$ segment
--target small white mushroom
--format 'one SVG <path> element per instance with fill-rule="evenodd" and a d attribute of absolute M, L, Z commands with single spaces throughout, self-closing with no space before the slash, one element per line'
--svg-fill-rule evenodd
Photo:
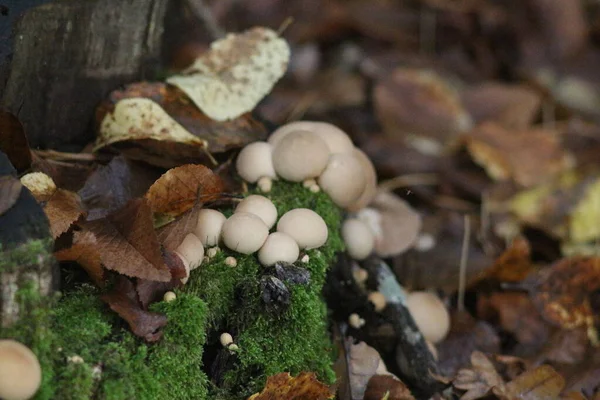
<path fill-rule="evenodd" d="M 315 121 L 296 121 L 284 125 L 279 128 L 269 137 L 268 142 L 275 146 L 285 137 L 293 131 L 302 130 L 308 131 L 314 133 L 324 140 L 330 150 L 331 153 L 351 153 L 354 147 L 352 142 L 346 133 L 334 125 L 328 123 Z"/>
<path fill-rule="evenodd" d="M 166 302 L 171 302 L 175 300 L 176 299 L 176 295 L 175 293 L 171 291 L 167 291 L 163 296 L 163 300 Z"/>
<path fill-rule="evenodd" d="M 340 207 L 345 208 L 353 204 L 358 200 L 366 186 L 366 177 L 361 162 L 351 153 L 341 153 L 337 154 L 332 154 L 325 169 L 318 178 L 318 183 L 322 190 L 329 195 L 334 202 Z"/>
<path fill-rule="evenodd" d="M 356 201 L 355 201 L 346 208 L 350 211 L 357 211 L 369 205 L 375 197 L 377 192 L 377 173 L 371 161 L 365 153 L 359 149 L 355 148 L 352 154 L 358 159 L 362 166 L 366 181 L 363 191 Z"/>
<path fill-rule="evenodd" d="M 307 264 L 310 260 L 310 256 L 309 258 L 308 254 L 304 254 L 300 260 L 302 263 Z"/>
<path fill-rule="evenodd" d="M 303 180 L 303 187 L 308 188 L 317 184 L 315 179 L 310 178 L 312 179 Z"/>
<path fill-rule="evenodd" d="M 350 326 L 356 329 L 360 329 L 361 327 L 365 325 L 365 320 L 355 313 L 353 313 L 349 315 L 348 322 Z"/>
<path fill-rule="evenodd" d="M 237 344 L 233 343 L 229 345 L 228 344 L 227 348 L 231 353 L 235 352 L 239 350 L 239 346 Z"/>
<path fill-rule="evenodd" d="M 14 340 L 6 339 L 0 341 L 0 398 L 7 400 L 25 400 L 34 396 L 41 384 L 41 366 L 35 354 L 26 346 Z"/>
<path fill-rule="evenodd" d="M 374 307 L 376 312 L 381 312 L 386 306 L 387 302 L 384 295 L 381 293 L 377 291 L 369 293 L 368 297 L 368 301 L 372 303 Z"/>
<path fill-rule="evenodd" d="M 264 243 L 269 233 L 269 229 L 261 218 L 253 214 L 244 212 L 234 214 L 229 218 L 225 222 L 222 229 L 222 238 L 225 245 L 230 249 L 243 254 L 251 254 L 259 250 Z"/>
<path fill-rule="evenodd" d="M 434 236 L 428 233 L 423 233 L 418 236 L 417 240 L 414 245 L 415 250 L 419 251 L 420 252 L 425 252 L 430 250 L 435 247 L 436 243 L 436 241 Z"/>
<path fill-rule="evenodd" d="M 257 195 L 250 195 L 241 201 L 237 206 L 234 213 L 245 212 L 253 214 L 262 219 L 269 229 L 273 227 L 277 219 L 277 210 L 271 200 L 263 196 Z"/>
<path fill-rule="evenodd" d="M 206 255 L 210 258 L 214 258 L 217 254 L 219 251 L 219 247 L 211 247 L 206 251 Z"/>
<path fill-rule="evenodd" d="M 311 249 L 320 247 L 327 241 L 328 235 L 328 231 L 327 226 L 321 216 L 312 210 L 304 208 L 297 208 L 289 211 L 282 216 L 277 224 L 277 231 L 285 233 L 292 237 L 296 242 L 300 249 Z"/>
<path fill-rule="evenodd" d="M 182 257 L 188 261 L 190 270 L 193 270 L 200 266 L 203 260 L 204 256 L 204 248 L 203 244 L 198 237 L 194 234 L 190 232 L 184 239 L 180 245 L 176 248 L 175 252 L 182 256 Z"/>
<path fill-rule="evenodd" d="M 291 263 L 295 262 L 298 258 L 299 254 L 299 248 L 294 238 L 283 232 L 272 232 L 267 238 L 264 244 L 258 252 L 258 258 L 261 264 L 265 266 L 269 266 L 274 264 L 279 261 Z"/>
<path fill-rule="evenodd" d="M 362 221 L 356 218 L 345 219 L 342 225 L 341 233 L 348 253 L 354 260 L 362 260 L 369 256 L 373 250 L 375 241 L 375 238 L 369 227 Z"/>
<path fill-rule="evenodd" d="M 284 137 L 275 147 L 273 151 L 273 165 L 278 176 L 290 181 L 297 182 L 301 182 L 307 179 L 319 176 L 326 166 L 329 158 L 330 153 L 329 149 L 324 141 L 316 135 L 307 131 L 294 131 Z"/>
<path fill-rule="evenodd" d="M 361 284 L 367 281 L 368 277 L 368 273 L 365 269 L 358 267 L 360 268 L 354 268 L 352 272 L 354 280 L 358 283 Z"/>
<path fill-rule="evenodd" d="M 264 193 L 269 193 L 272 189 L 272 178 L 270 177 L 261 177 L 257 182 L 257 186 L 260 191 Z"/>
<path fill-rule="evenodd" d="M 240 152 L 236 161 L 236 169 L 239 175 L 246 181 L 250 183 L 256 183 L 260 178 L 267 177 L 273 179 L 277 177 L 273 166 L 272 157 L 272 145 L 266 142 L 254 142 L 244 147 Z"/>
<path fill-rule="evenodd" d="M 231 344 L 233 343 L 233 339 L 232 335 L 226 332 L 225 332 L 220 335 L 220 342 L 223 347 L 227 347 Z"/>
<path fill-rule="evenodd" d="M 237 261 L 235 257 L 229 256 L 224 260 L 224 261 L 227 266 L 232 267 L 236 267 L 237 265 Z"/>
<path fill-rule="evenodd" d="M 445 338 L 449 331 L 450 327 L 450 316 L 445 306 L 438 296 L 430 292 L 417 291 L 409 294 L 407 298 L 407 307 L 417 326 L 425 338 L 429 341 L 435 344 L 440 342 Z"/>
<path fill-rule="evenodd" d="M 226 217 L 219 211 L 211 209 L 202 209 L 198 214 L 197 224 L 194 233 L 201 241 L 205 247 L 215 246 L 218 244 L 223 224 L 226 220 Z"/>
<path fill-rule="evenodd" d="M 310 185 L 309 190 L 313 193 L 317 193 L 321 191 L 319 190 L 321 190 L 319 185 L 316 184 L 311 186 Z"/>

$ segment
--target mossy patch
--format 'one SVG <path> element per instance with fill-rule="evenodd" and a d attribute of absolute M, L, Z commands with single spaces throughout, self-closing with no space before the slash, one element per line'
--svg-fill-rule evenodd
<path fill-rule="evenodd" d="M 45 239 L 37 239 L 29 241 L 16 247 L 3 249 L 1 242 L 0 245 L 0 272 L 12 272 L 16 268 L 29 268 L 48 263 L 48 258 L 52 256 L 53 241 L 49 238 Z"/>

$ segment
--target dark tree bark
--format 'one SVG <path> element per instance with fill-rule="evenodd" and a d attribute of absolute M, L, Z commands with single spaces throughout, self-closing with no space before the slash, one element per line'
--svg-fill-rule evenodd
<path fill-rule="evenodd" d="M 154 78 L 159 70 L 160 64 L 164 17 L 170 0 L 59 0 L 27 10 L 15 25 L 10 65 L 0 105 L 17 115 L 24 125 L 32 147 L 51 148 L 65 150 L 81 147 L 93 139 L 92 119 L 96 105 L 112 90 L 128 82 Z"/>

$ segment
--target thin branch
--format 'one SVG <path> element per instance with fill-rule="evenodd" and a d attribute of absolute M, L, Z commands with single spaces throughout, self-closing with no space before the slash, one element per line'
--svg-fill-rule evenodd
<path fill-rule="evenodd" d="M 457 307 L 459 312 L 463 312 L 465 307 L 464 302 L 466 287 L 466 277 L 468 258 L 468 253 L 470 241 L 470 235 L 471 227 L 469 215 L 465 214 L 464 217 L 464 232 L 461 253 L 459 276 L 458 302 Z"/>

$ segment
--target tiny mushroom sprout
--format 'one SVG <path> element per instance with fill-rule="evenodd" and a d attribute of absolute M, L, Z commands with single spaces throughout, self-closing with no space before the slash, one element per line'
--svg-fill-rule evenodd
<path fill-rule="evenodd" d="M 341 233 L 349 255 L 356 260 L 362 260 L 369 256 L 373 250 L 375 239 L 374 235 L 368 225 L 361 220 L 354 218 L 349 218 L 344 221 L 342 225 Z"/>
<path fill-rule="evenodd" d="M 272 201 L 265 197 L 260 195 L 250 195 L 240 202 L 236 208 L 234 213 L 245 212 L 250 213 L 255 215 L 262 219 L 269 229 L 273 227 L 277 219 L 277 210 Z"/>
<path fill-rule="evenodd" d="M 176 295 L 175 293 L 171 291 L 166 291 L 163 296 L 163 300 L 166 302 L 171 302 L 175 300 L 176 299 Z"/>
<path fill-rule="evenodd" d="M 211 209 L 202 209 L 198 214 L 197 224 L 194 233 L 200 240 L 205 247 L 217 246 L 223 225 L 227 218 L 219 211 Z"/>
<path fill-rule="evenodd" d="M 234 342 L 233 339 L 232 335 L 229 333 L 225 332 L 220 335 L 220 342 L 223 347 L 227 347 Z"/>
<path fill-rule="evenodd" d="M 300 249 L 311 249 L 320 247 L 327 241 L 328 235 L 328 229 L 322 217 L 312 210 L 304 208 L 297 208 L 289 211 L 282 216 L 277 224 L 277 231 L 285 233 L 292 237 L 296 242 Z"/>
<path fill-rule="evenodd" d="M 425 338 L 427 340 L 435 344 L 440 342 L 445 338 L 449 331 L 450 327 L 450 317 L 448 312 L 442 301 L 434 294 L 430 292 L 418 291 L 409 294 L 407 298 L 407 307 L 417 326 Z"/>
<path fill-rule="evenodd" d="M 281 232 L 272 232 L 267 238 L 264 244 L 260 249 L 258 253 L 259 262 L 265 266 L 270 266 L 280 261 L 291 263 L 295 262 L 298 258 L 299 254 L 299 247 L 295 240 L 288 234 Z"/>
<path fill-rule="evenodd" d="M 40 387 L 41 381 L 41 366 L 35 354 L 26 346 L 14 340 L 8 339 L 0 340 L 0 398 L 7 400 L 24 400 L 32 398 Z"/>
<path fill-rule="evenodd" d="M 268 142 L 275 146 L 285 137 L 290 133 L 296 131 L 308 131 L 313 133 L 320 137 L 327 145 L 331 153 L 348 153 L 353 151 L 354 147 L 352 142 L 346 133 L 334 125 L 325 122 L 311 121 L 296 121 L 284 125 L 279 128 L 269 137 Z"/>
<path fill-rule="evenodd" d="M 272 145 L 266 142 L 254 142 L 244 147 L 240 152 L 236 161 L 236 169 L 238 174 L 247 182 L 254 183 L 262 179 L 276 179 L 276 174 L 273 166 L 272 155 Z"/>
<path fill-rule="evenodd" d="M 269 233 L 269 229 L 262 219 L 254 214 L 243 212 L 235 213 L 225 221 L 222 231 L 222 238 L 225 245 L 230 249 L 243 254 L 251 254 L 259 250 L 265 242 Z"/>
<path fill-rule="evenodd" d="M 385 308 L 387 303 L 385 297 L 381 292 L 376 291 L 374 292 L 369 293 L 368 298 L 369 302 L 372 303 L 376 312 L 380 312 Z"/>
<path fill-rule="evenodd" d="M 325 169 L 318 178 L 318 183 L 322 190 L 329 195 L 334 202 L 340 207 L 345 208 L 354 204 L 362 194 L 366 186 L 366 175 L 362 165 L 358 158 L 351 153 L 339 153 L 331 155 Z"/>
<path fill-rule="evenodd" d="M 309 131 L 294 131 L 282 138 L 273 149 L 273 165 L 278 176 L 293 182 L 301 182 L 307 179 L 319 176 L 323 171 L 327 165 L 330 155 L 330 151 L 325 141 Z"/>
<path fill-rule="evenodd" d="M 204 258 L 204 249 L 203 244 L 197 236 L 192 233 L 188 233 L 185 237 L 181 244 L 176 248 L 175 252 L 186 260 L 189 264 L 190 270 L 193 270 L 200 266 Z"/>

